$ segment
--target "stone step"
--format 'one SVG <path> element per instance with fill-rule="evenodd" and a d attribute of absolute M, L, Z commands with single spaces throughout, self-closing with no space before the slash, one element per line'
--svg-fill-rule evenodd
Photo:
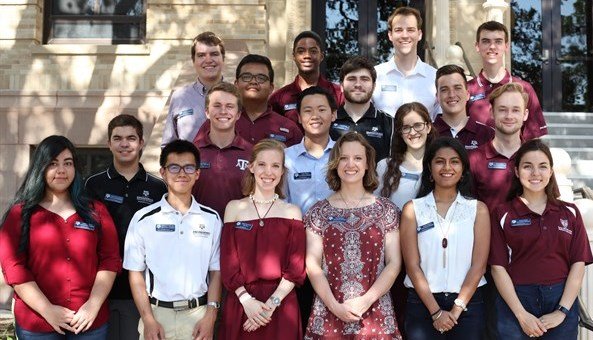
<path fill-rule="evenodd" d="M 545 112 L 544 116 L 548 125 L 553 124 L 560 123 L 558 124 L 567 123 L 578 123 L 593 124 L 593 113 L 585 112 Z"/>
<path fill-rule="evenodd" d="M 593 147 L 593 133 L 587 135 L 560 135 L 550 134 L 544 137 L 543 139 L 548 141 L 550 147 L 569 148 L 588 148 Z"/>
<path fill-rule="evenodd" d="M 575 135 L 587 135 L 593 133 L 593 124 L 583 123 L 548 123 L 548 131 L 550 135 L 559 136 L 557 135 L 563 136 L 562 135 L 566 136 Z"/>

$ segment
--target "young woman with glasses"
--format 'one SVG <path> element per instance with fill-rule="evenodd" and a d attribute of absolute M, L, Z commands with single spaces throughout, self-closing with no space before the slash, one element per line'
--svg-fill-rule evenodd
<path fill-rule="evenodd" d="M 106 339 L 109 310 L 105 301 L 117 273 L 122 268 L 115 226 L 105 206 L 101 202 L 89 200 L 83 192 L 83 185 L 74 145 L 64 136 L 51 136 L 44 139 L 35 150 L 29 168 L 12 204 L 3 219 L 0 231 L 0 260 L 6 282 L 14 288 L 15 294 L 14 311 L 17 337 L 21 339 Z"/>
<path fill-rule="evenodd" d="M 542 339 L 577 339 L 578 329 L 578 305 L 575 301 L 581 286 L 586 266 L 593 261 L 590 245 L 580 212 L 575 205 L 558 199 L 559 191 L 553 172 L 553 160 L 549 149 L 539 138 L 523 143 L 515 155 L 515 168 L 510 190 L 507 197 L 508 201 L 499 205 L 491 214 L 492 240 L 489 260 L 493 278 L 500 295 L 496 302 L 497 316 L 497 330 L 501 339 L 526 339 L 536 337 Z"/>
<path fill-rule="evenodd" d="M 490 226 L 488 210 L 485 204 L 471 197 L 471 177 L 468 157 L 464 146 L 456 139 L 449 137 L 442 137 L 437 139 L 428 147 L 424 158 L 421 185 L 418 197 L 405 205 L 402 213 L 401 246 L 407 273 L 404 283 L 409 290 L 406 309 L 406 335 L 411 339 L 465 339 L 469 340 L 480 339 L 485 325 L 485 314 L 481 291 L 477 288 L 486 283 L 484 276 L 488 255 L 490 236 Z"/>
<path fill-rule="evenodd" d="M 305 278 L 305 235 L 300 208 L 282 200 L 284 196 L 282 190 L 285 172 L 284 161 L 284 145 L 276 140 L 264 139 L 254 146 L 243 186 L 244 199 L 230 201 L 226 208 L 221 245 L 221 273 L 224 286 L 228 291 L 223 308 L 219 339 L 302 339 L 301 317 L 294 287 L 303 283 Z"/>

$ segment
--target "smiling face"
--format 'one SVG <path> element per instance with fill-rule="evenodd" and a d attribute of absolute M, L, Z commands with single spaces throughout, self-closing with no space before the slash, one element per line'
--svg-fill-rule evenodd
<path fill-rule="evenodd" d="M 45 182 L 46 186 L 45 190 L 46 194 L 59 194 L 67 192 L 75 177 L 75 169 L 73 157 L 71 150 L 65 149 L 55 158 L 51 162 L 47 167 L 45 171 Z"/>
<path fill-rule="evenodd" d="M 303 127 L 306 136 L 315 137 L 329 136 L 329 131 L 332 123 L 336 118 L 336 111 L 332 111 L 326 96 L 321 94 L 306 95 L 302 100 L 299 116 L 299 122 Z"/>
<path fill-rule="evenodd" d="M 466 104 L 470 96 L 465 84 L 465 82 L 461 75 L 457 73 L 451 73 L 453 74 L 442 75 L 437 81 L 437 96 L 444 115 L 456 116 L 461 114 L 466 115 Z"/>
<path fill-rule="evenodd" d="M 452 147 L 441 147 L 436 153 L 430 164 L 431 168 L 430 168 L 432 177 L 435 183 L 435 187 L 449 188 L 456 187 L 463 174 L 463 167 L 461 159 L 458 153 Z"/>
<path fill-rule="evenodd" d="M 270 191 L 274 192 L 276 187 L 281 181 L 284 170 L 284 153 L 275 149 L 267 149 L 259 152 L 253 162 L 249 164 L 249 171 L 253 174 L 255 181 L 255 190 L 260 192 L 265 191 Z"/>
<path fill-rule="evenodd" d="M 495 99 L 493 107 L 491 108 L 494 120 L 496 132 L 506 135 L 512 135 L 520 132 L 524 121 L 527 119 L 528 114 L 524 100 L 520 93 L 512 91 L 514 92 L 505 92 Z"/>
<path fill-rule="evenodd" d="M 114 128 L 111 136 L 108 142 L 108 146 L 114 157 L 114 163 L 121 165 L 129 165 L 138 162 L 140 158 L 140 154 L 144 144 L 144 140 L 139 137 L 135 128 L 131 126 L 120 126 Z"/>
<path fill-rule="evenodd" d="M 505 35 L 504 31 L 496 31 L 482 30 L 480 34 L 479 40 L 476 42 L 475 47 L 482 60 L 483 65 L 489 65 L 502 66 L 503 62 L 503 58 L 509 47 L 508 42 L 505 42 Z"/>
<path fill-rule="evenodd" d="M 293 59 L 298 69 L 298 73 L 301 74 L 306 75 L 314 73 L 319 72 L 320 65 L 324 57 L 320 47 L 314 39 L 309 37 L 301 38 L 296 44 L 293 53 Z"/>
<path fill-rule="evenodd" d="M 413 15 L 396 15 L 392 21 L 392 29 L 388 32 L 388 36 L 394 47 L 396 55 L 406 56 L 409 55 L 416 55 L 418 42 L 422 39 L 422 32 L 418 25 L 417 18 Z"/>
<path fill-rule="evenodd" d="M 546 187 L 549 183 L 553 173 L 553 170 L 550 161 L 544 152 L 538 150 L 527 152 L 521 157 L 518 167 L 515 168 L 515 174 L 519 179 L 520 182 L 523 187 L 524 192 L 539 193 L 544 193 Z"/>
<path fill-rule="evenodd" d="M 347 102 L 358 104 L 365 104 L 371 100 L 374 88 L 374 84 L 372 79 L 371 72 L 367 69 L 362 68 L 351 72 L 345 75 L 341 85 L 344 96 Z"/>
<path fill-rule="evenodd" d="M 160 169 L 161 176 L 167 185 L 169 193 L 179 196 L 191 194 L 192 189 L 199 176 L 200 170 L 197 170 L 195 173 L 191 174 L 186 173 L 183 169 L 177 174 L 172 173 L 166 168 L 170 165 L 175 164 L 182 167 L 189 165 L 197 166 L 195 156 L 189 152 L 184 152 L 182 153 L 171 153 L 167 155 L 165 166 Z"/>
<path fill-rule="evenodd" d="M 238 98 L 230 93 L 222 91 L 214 91 L 209 94 L 209 103 L 205 112 L 207 117 L 210 121 L 211 127 L 212 130 L 221 131 L 227 131 L 234 130 L 236 121 L 238 120 L 240 116 L 238 104 Z"/>
<path fill-rule="evenodd" d="M 422 116 L 418 113 L 414 111 L 410 111 L 403 119 L 403 124 L 402 128 L 404 129 L 412 127 L 416 124 L 425 124 L 423 129 L 421 131 L 417 131 L 413 128 L 411 128 L 409 133 L 405 134 L 401 131 L 397 132 L 403 135 L 402 137 L 407 146 L 408 150 L 417 150 L 421 149 L 425 147 L 428 135 L 432 128 L 432 126 L 427 122 L 423 120 Z"/>
<path fill-rule="evenodd" d="M 220 45 L 212 46 L 200 42 L 196 42 L 195 51 L 193 64 L 199 79 L 204 82 L 214 82 L 221 78 L 222 74 L 222 70 L 224 63 Z"/>
<path fill-rule="evenodd" d="M 341 151 L 337 168 L 337 173 L 342 183 L 354 184 L 359 183 L 362 185 L 365 173 L 368 168 L 365 146 L 358 142 L 354 141 L 352 142 L 344 142 L 341 147 Z"/>
<path fill-rule="evenodd" d="M 266 101 L 274 88 L 273 84 L 268 80 L 260 84 L 259 84 L 254 76 L 249 82 L 242 81 L 240 76 L 235 80 L 235 84 L 240 91 L 243 101 Z M 257 75 L 260 74 L 270 77 L 268 69 L 266 65 L 258 63 L 247 63 L 242 66 L 239 75 L 249 73 L 253 75 Z"/>

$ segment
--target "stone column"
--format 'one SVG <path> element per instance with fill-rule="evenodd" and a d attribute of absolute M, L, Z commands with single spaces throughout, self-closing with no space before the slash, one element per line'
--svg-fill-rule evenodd
<path fill-rule="evenodd" d="M 504 0 L 486 0 L 482 6 L 486 11 L 486 21 L 495 21 L 503 23 L 503 16 L 506 9 L 509 8 L 509 4 Z"/>

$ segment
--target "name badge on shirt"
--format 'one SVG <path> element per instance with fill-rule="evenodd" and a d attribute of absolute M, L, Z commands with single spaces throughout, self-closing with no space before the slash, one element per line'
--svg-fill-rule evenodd
<path fill-rule="evenodd" d="M 383 138 L 383 134 L 382 132 L 374 131 L 366 131 L 365 133 L 368 137 L 377 138 Z"/>
<path fill-rule="evenodd" d="M 411 173 L 402 172 L 401 177 L 404 178 L 416 181 L 420 179 L 420 175 Z"/>
<path fill-rule="evenodd" d="M 117 203 L 119 204 L 123 203 L 124 199 L 122 196 L 114 195 L 115 194 L 106 193 L 104 197 L 104 200 L 111 202 Z"/>
<path fill-rule="evenodd" d="M 156 231 L 159 232 L 174 232 L 175 230 L 175 225 L 173 224 L 157 224 L 155 227 Z"/>
<path fill-rule="evenodd" d="M 478 94 L 471 96 L 470 97 L 470 102 L 474 102 L 478 100 L 485 99 L 486 97 L 485 93 L 478 93 Z"/>
<path fill-rule="evenodd" d="M 281 142 L 284 142 L 288 139 L 285 136 L 277 134 L 271 134 L 270 133 L 269 138 L 274 139 Z"/>
<path fill-rule="evenodd" d="M 210 232 L 206 230 L 205 231 L 206 227 L 204 224 L 199 224 L 197 228 L 197 229 L 192 230 L 192 233 L 194 236 L 206 238 L 210 236 Z"/>
<path fill-rule="evenodd" d="M 78 229 L 82 229 L 86 230 L 93 231 L 95 230 L 95 226 L 91 224 L 88 224 L 84 222 L 80 221 L 76 221 L 74 225 L 74 227 Z"/>
<path fill-rule="evenodd" d="M 294 180 L 300 180 L 311 179 L 312 177 L 312 173 L 310 172 L 297 172 L 299 173 L 294 173 Z"/>
<path fill-rule="evenodd" d="M 502 170 L 507 169 L 507 163 L 503 162 L 488 162 L 488 169 Z"/>
<path fill-rule="evenodd" d="M 348 125 L 341 124 L 337 123 L 334 123 L 333 126 L 333 128 L 339 130 L 348 131 L 350 129 Z"/>
<path fill-rule="evenodd" d="M 330 216 L 329 215 L 328 220 L 331 224 L 332 222 L 339 223 L 343 223 L 347 221 L 347 218 L 342 216 Z"/>
<path fill-rule="evenodd" d="M 285 104 L 284 107 L 283 107 L 285 111 L 295 110 L 297 106 L 297 104 L 295 103 L 288 103 L 290 104 Z"/>
<path fill-rule="evenodd" d="M 511 227 L 517 227 L 524 226 L 528 226 L 532 224 L 532 222 L 530 218 L 527 218 L 523 219 L 515 219 L 511 220 Z"/>
<path fill-rule="evenodd" d="M 393 85 L 395 84 L 391 85 L 382 85 L 381 87 L 381 91 L 384 92 L 396 92 L 397 90 L 397 85 Z"/>
<path fill-rule="evenodd" d="M 211 166 L 210 162 L 200 162 L 200 169 L 209 169 Z"/>
<path fill-rule="evenodd" d="M 431 229 L 434 228 L 434 222 L 430 222 L 428 223 L 423 225 L 416 228 L 417 229 L 417 233 L 421 233 Z"/>
<path fill-rule="evenodd" d="M 193 113 L 194 113 L 192 108 L 181 111 L 177 116 L 177 119 L 179 119 L 183 117 L 193 115 Z"/>
<path fill-rule="evenodd" d="M 236 221 L 235 228 L 238 229 L 244 230 L 248 231 L 252 229 L 253 228 L 253 224 L 245 222 L 239 221 L 237 223 Z"/>

